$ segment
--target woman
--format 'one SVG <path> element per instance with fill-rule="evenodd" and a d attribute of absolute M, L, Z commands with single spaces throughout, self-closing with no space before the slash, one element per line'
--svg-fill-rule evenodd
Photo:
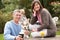
<path fill-rule="evenodd" d="M 30 23 L 33 25 L 38 21 L 40 26 L 41 27 L 39 27 L 36 29 L 32 29 L 33 32 L 31 33 L 32 37 L 34 37 L 41 36 L 40 32 L 42 31 L 46 34 L 43 36 L 48 37 L 54 37 L 56 35 L 56 31 L 57 29 L 55 24 L 53 23 L 52 18 L 48 10 L 42 7 L 41 3 L 39 2 L 41 1 L 36 1 L 38 0 L 32 2 L 32 13 L 33 11 L 31 21 Z M 36 34 L 37 34 L 37 35 L 36 36 Z"/>

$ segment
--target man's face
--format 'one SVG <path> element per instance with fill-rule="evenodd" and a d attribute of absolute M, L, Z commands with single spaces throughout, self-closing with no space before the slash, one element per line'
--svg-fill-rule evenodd
<path fill-rule="evenodd" d="M 13 14 L 13 18 L 15 21 L 19 21 L 21 17 L 21 13 L 20 12 L 16 12 Z"/>

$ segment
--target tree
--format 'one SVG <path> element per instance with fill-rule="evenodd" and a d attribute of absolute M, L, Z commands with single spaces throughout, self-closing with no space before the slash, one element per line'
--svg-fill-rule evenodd
<path fill-rule="evenodd" d="M 3 13 L 7 13 L 11 12 L 16 9 L 19 8 L 19 0 L 2 0 L 3 5 L 4 3 L 5 8 L 2 9 L 2 11 Z"/>
<path fill-rule="evenodd" d="M 5 7 L 2 2 L 1 0 L 0 1 L 0 9 L 4 8 Z"/>
<path fill-rule="evenodd" d="M 56 13 L 53 9 L 54 7 L 55 9 L 55 7 L 51 5 L 51 1 L 52 2 L 60 1 L 60 0 L 40 0 L 42 5 L 43 5 L 43 7 L 47 8 L 53 17 L 54 16 L 58 16 L 60 14 L 56 15 L 58 14 L 54 14 Z M 57 10 L 56 8 L 55 10 Z M 59 9 L 59 8 L 58 7 L 58 9 Z"/>
<path fill-rule="evenodd" d="M 26 14 L 27 18 L 30 18 L 31 10 L 31 4 L 32 0 L 20 0 L 20 7 L 18 8 L 22 8 L 25 9 Z"/>

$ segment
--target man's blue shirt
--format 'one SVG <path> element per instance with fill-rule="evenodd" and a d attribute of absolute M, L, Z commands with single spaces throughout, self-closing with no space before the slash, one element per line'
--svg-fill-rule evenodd
<path fill-rule="evenodd" d="M 12 20 L 10 21 L 5 24 L 4 33 L 4 40 L 14 40 L 15 37 L 19 35 L 19 32 L 21 32 L 21 26 L 18 24 L 14 23 L 14 21 Z"/>

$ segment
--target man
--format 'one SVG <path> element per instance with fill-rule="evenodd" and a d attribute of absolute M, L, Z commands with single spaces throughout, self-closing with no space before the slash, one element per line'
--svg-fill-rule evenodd
<path fill-rule="evenodd" d="M 21 11 L 20 13 L 19 9 L 15 10 L 14 9 L 12 16 L 13 16 L 13 20 L 9 21 L 5 24 L 4 33 L 4 39 L 7 40 L 22 40 L 24 39 L 19 36 L 19 32 L 21 32 L 21 26 L 19 25 L 19 21 L 21 17 Z M 26 31 L 25 33 L 27 33 Z"/>

